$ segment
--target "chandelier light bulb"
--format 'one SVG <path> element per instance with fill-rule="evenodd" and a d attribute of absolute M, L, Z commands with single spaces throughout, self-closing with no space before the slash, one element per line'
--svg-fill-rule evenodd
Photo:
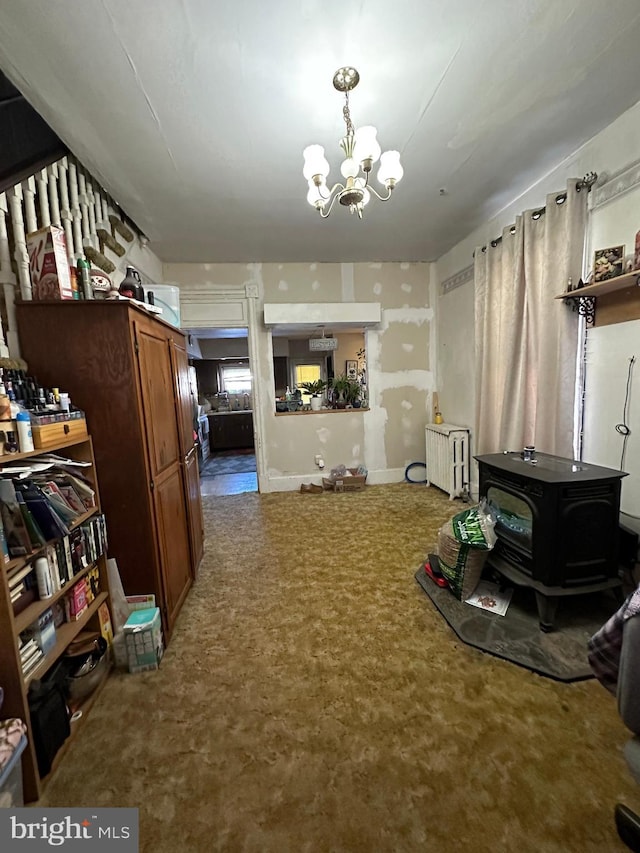
<path fill-rule="evenodd" d="M 400 153 L 395 150 L 384 151 L 380 158 L 380 167 L 378 173 L 378 181 L 385 186 L 389 187 L 392 184 L 398 183 L 403 176 L 404 172 L 403 168 L 400 162 Z"/>
<path fill-rule="evenodd" d="M 325 201 L 320 192 L 320 188 L 313 184 L 312 180 L 311 183 L 312 185 L 307 195 L 307 200 L 310 205 L 316 208 L 324 206 Z"/>
<path fill-rule="evenodd" d="M 366 206 L 370 200 L 371 196 L 370 192 L 366 187 L 366 180 L 361 177 L 355 179 L 354 183 L 357 188 L 363 190 L 363 196 L 361 202 L 362 206 Z"/>
<path fill-rule="evenodd" d="M 350 177 L 355 178 L 358 174 L 360 170 L 359 164 L 353 157 L 349 157 L 344 160 L 341 165 L 341 173 L 345 179 Z"/>
<path fill-rule="evenodd" d="M 377 129 L 372 126 L 365 126 L 357 129 L 355 133 L 354 159 L 361 163 L 366 160 L 375 162 L 380 158 L 381 149 L 377 139 Z"/>
<path fill-rule="evenodd" d="M 329 164 L 324 155 L 324 147 L 314 143 L 303 150 L 304 162 L 303 175 L 308 180 L 313 178 L 319 174 L 325 181 L 329 173 L 330 169 Z"/>

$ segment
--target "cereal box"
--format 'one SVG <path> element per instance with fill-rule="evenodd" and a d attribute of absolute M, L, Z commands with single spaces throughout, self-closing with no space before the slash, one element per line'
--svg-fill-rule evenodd
<path fill-rule="evenodd" d="M 48 300 L 73 299 L 73 294 L 70 276 L 65 236 L 63 229 L 57 226 L 48 226 L 27 235 L 27 244 L 32 284 L 33 300 Z"/>

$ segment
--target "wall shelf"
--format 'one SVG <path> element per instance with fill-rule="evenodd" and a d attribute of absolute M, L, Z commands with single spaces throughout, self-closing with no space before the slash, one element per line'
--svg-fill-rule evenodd
<path fill-rule="evenodd" d="M 561 299 L 567 304 L 571 304 L 573 308 L 585 317 L 587 325 L 594 326 L 595 320 L 596 298 L 626 290 L 629 291 L 635 287 L 640 286 L 640 270 L 634 270 L 622 275 L 557 295 L 554 299 Z"/>
<path fill-rule="evenodd" d="M 611 279 L 594 283 L 578 289 L 565 292 L 556 296 L 555 299 L 573 299 L 586 297 L 590 296 L 595 297 L 623 289 L 635 286 L 640 286 L 640 270 L 634 270 Z"/>

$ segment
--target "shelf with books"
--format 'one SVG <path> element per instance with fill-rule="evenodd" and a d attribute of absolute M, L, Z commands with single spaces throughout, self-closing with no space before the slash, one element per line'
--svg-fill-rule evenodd
<path fill-rule="evenodd" d="M 25 679 L 25 684 L 28 688 L 29 683 L 45 674 L 64 652 L 71 642 L 86 626 L 98 610 L 101 604 L 108 599 L 107 591 L 99 593 L 81 618 L 72 622 L 65 622 L 56 629 L 56 642 L 52 649 L 46 654 L 41 662 Z"/>
<path fill-rule="evenodd" d="M 3 713 L 24 720 L 27 725 L 27 743 L 22 762 L 25 802 L 32 802 L 42 795 L 44 780 L 52 774 L 42 765 L 37 732 L 42 730 L 34 702 L 51 679 L 66 672 L 63 662 L 64 654 L 70 643 L 85 631 L 100 634 L 104 620 L 104 603 L 110 611 L 110 596 L 107 565 L 106 523 L 102 514 L 91 436 L 70 439 L 49 448 L 0 458 L 0 482 L 5 484 L 0 495 L 1 564 L 4 569 L 0 574 L 0 682 L 5 692 Z M 66 714 L 68 702 L 61 698 L 60 714 Z M 7 515 L 6 497 L 12 504 L 12 514 Z M 72 727 L 66 746 L 78 727 Z M 61 750 L 62 743 L 56 743 L 54 751 Z M 45 586 L 39 591 L 38 581 Z"/>
<path fill-rule="evenodd" d="M 27 628 L 45 611 L 55 603 L 64 598 L 76 582 L 84 577 L 93 569 L 98 565 L 96 560 L 73 576 L 73 579 L 49 598 L 43 599 L 38 599 L 28 606 L 22 611 L 14 617 L 15 632 L 19 634 Z"/>

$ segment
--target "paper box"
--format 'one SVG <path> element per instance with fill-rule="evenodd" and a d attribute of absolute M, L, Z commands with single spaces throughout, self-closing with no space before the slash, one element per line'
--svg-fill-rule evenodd
<path fill-rule="evenodd" d="M 48 226 L 27 235 L 27 245 L 32 285 L 33 300 L 49 300 L 74 299 L 73 295 L 64 230 L 57 226 Z"/>
<path fill-rule="evenodd" d="M 138 672 L 153 669 L 157 669 L 163 654 L 163 644 L 160 615 L 160 611 L 158 607 L 133 611 L 124 626 L 125 642 L 129 672 Z"/>

